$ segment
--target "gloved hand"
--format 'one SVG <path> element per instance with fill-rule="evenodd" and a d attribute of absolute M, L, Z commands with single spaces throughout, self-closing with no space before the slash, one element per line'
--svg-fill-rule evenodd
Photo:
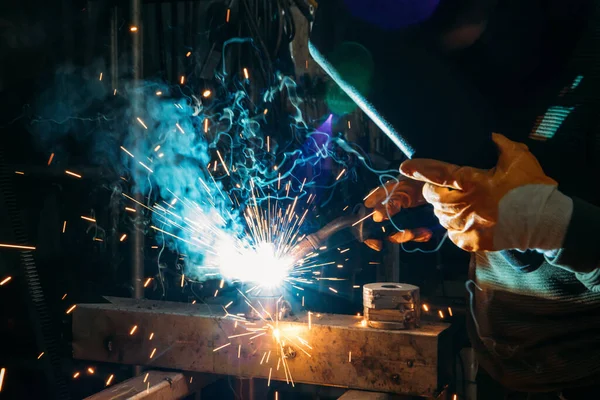
<path fill-rule="evenodd" d="M 493 134 L 493 139 L 499 150 L 499 158 L 496 167 L 490 170 L 483 170 L 470 167 L 463 167 L 428 159 L 415 159 L 404 162 L 400 168 L 401 174 L 424 183 L 423 197 L 434 206 L 434 211 L 442 226 L 448 229 L 449 238 L 459 247 L 467 251 L 496 251 L 510 249 L 526 250 L 535 249 L 543 251 L 561 248 L 572 213 L 572 200 L 557 190 L 557 182 L 545 175 L 537 160 L 524 144 L 514 142 L 499 134 Z"/>
<path fill-rule="evenodd" d="M 376 222 L 381 222 L 388 219 L 398 213 L 401 209 L 420 206 L 426 204 L 422 194 L 423 183 L 400 176 L 397 180 L 391 181 L 371 192 L 364 202 L 365 207 L 376 210 L 373 219 Z M 422 242 L 426 242 L 432 237 L 432 232 L 426 228 L 418 228 L 416 229 L 408 229 L 396 232 L 388 237 L 388 240 L 395 243 L 403 243 L 411 241 Z M 372 249 L 378 251 L 382 249 L 383 245 L 382 241 L 377 239 L 368 239 L 364 243 Z"/>

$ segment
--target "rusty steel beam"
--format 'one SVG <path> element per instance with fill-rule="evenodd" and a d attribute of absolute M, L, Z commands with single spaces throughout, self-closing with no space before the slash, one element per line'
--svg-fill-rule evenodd
<path fill-rule="evenodd" d="M 340 400 L 396 400 L 390 395 L 386 393 L 366 392 L 362 391 L 350 390 L 337 399 Z"/>
<path fill-rule="evenodd" d="M 264 324 L 250 325 L 225 317 L 222 308 L 188 304 L 143 300 L 120 299 L 113 304 L 79 304 L 73 315 L 73 349 L 75 358 L 105 362 L 162 367 L 172 369 L 268 379 L 286 381 L 286 370 L 280 360 L 282 348 L 270 333 L 255 337 L 248 335 L 228 338 Z M 312 314 L 310 329 L 307 323 L 308 316 L 304 314 L 278 322 L 289 372 L 294 382 L 342 387 L 370 391 L 407 394 L 431 397 L 436 395 L 446 379 L 443 372 L 451 360 L 443 357 L 448 324 L 424 323 L 418 330 L 392 331 L 363 327 L 360 317 L 344 315 L 326 315 Z"/>
<path fill-rule="evenodd" d="M 151 371 L 146 371 L 141 375 L 127 380 L 109 387 L 104 390 L 86 398 L 86 400 L 171 400 L 182 399 L 200 390 L 204 387 L 216 381 L 220 377 L 213 375 L 207 375 L 201 374 L 187 375 L 177 372 Z"/>
<path fill-rule="evenodd" d="M 370 392 L 361 391 L 355 390 L 349 390 L 337 399 L 340 400 L 422 400 L 422 397 L 407 396 L 384 393 Z M 445 390 L 433 397 L 428 398 L 431 400 L 450 400 L 446 391 Z"/>

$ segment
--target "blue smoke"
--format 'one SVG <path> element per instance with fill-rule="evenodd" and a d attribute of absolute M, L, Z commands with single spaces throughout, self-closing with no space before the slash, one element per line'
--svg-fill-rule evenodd
<path fill-rule="evenodd" d="M 142 211 L 150 217 L 145 229 L 160 245 L 168 247 L 185 259 L 185 277 L 197 281 L 222 277 L 228 280 L 266 280 L 266 276 L 258 277 L 246 274 L 250 258 L 261 271 L 271 264 L 269 257 L 279 260 L 290 270 L 296 260 L 287 260 L 287 255 L 309 226 L 310 210 L 317 201 L 326 204 L 333 188 L 340 182 L 355 178 L 352 166 L 346 163 L 351 155 L 370 170 L 368 162 L 354 146 L 332 132 L 333 116 L 329 116 L 319 128 L 313 130 L 302 116 L 301 103 L 293 79 L 279 74 L 274 78 L 276 83 L 262 94 L 260 104 L 254 104 L 247 93 L 244 81 L 234 81 L 224 70 L 217 80 L 220 85 L 207 96 L 186 95 L 181 87 L 148 82 L 142 85 L 126 85 L 116 93 L 107 82 L 89 78 L 93 74 L 66 69 L 58 73 L 57 84 L 39 98 L 31 128 L 44 148 L 53 148 L 68 136 L 86 144 L 90 156 L 132 183 L 132 191 L 144 194 Z M 266 133 L 269 111 L 283 97 L 288 104 L 290 137 L 286 139 L 271 137 Z M 130 193 L 123 197 L 124 205 L 132 206 L 134 201 Z M 269 269 L 270 277 L 276 273 Z"/>

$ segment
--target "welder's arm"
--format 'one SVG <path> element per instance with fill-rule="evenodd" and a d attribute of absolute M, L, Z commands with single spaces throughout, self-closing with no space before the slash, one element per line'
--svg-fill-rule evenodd
<path fill-rule="evenodd" d="M 600 209 L 577 199 L 573 199 L 560 192 L 556 182 L 545 175 L 538 161 L 524 144 L 511 141 L 502 135 L 494 134 L 493 139 L 499 150 L 498 162 L 495 168 L 487 170 L 458 166 L 434 160 L 416 159 L 404 162 L 400 169 L 404 175 L 425 183 L 423 190 L 423 197 L 434 206 L 434 211 L 440 222 L 448 231 L 449 237 L 457 246 L 468 251 L 536 250 L 544 255 L 549 263 L 576 273 L 578 278 L 591 289 L 600 291 L 600 243 L 591 232 L 600 225 Z"/>
<path fill-rule="evenodd" d="M 577 278 L 587 287 L 594 292 L 600 292 L 600 241 L 595 233 L 600 225 L 600 207 L 597 207 L 577 198 L 572 198 L 573 205 L 571 218 L 567 227 L 565 227 L 566 232 L 563 243 L 559 249 L 545 253 L 546 260 L 552 265 L 566 269 L 576 273 Z"/>

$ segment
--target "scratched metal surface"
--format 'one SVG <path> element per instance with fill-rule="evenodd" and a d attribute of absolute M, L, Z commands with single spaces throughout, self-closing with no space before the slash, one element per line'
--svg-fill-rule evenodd
<path fill-rule="evenodd" d="M 111 299 L 112 304 L 79 304 L 73 314 L 73 350 L 75 358 L 115 363 L 144 365 L 182 370 L 261 378 L 286 381 L 286 374 L 281 362 L 277 370 L 281 348 L 271 335 L 265 335 L 249 340 L 250 335 L 229 339 L 228 336 L 244 333 L 247 326 L 224 317 L 223 309 L 214 306 L 210 311 L 206 306 L 143 300 Z M 362 327 L 360 317 L 344 315 L 324 315 L 312 314 L 310 330 L 307 323 L 308 316 L 304 314 L 278 324 L 286 349 L 291 346 L 296 356 L 287 360 L 292 381 L 311 384 L 337 386 L 365 390 L 426 396 L 433 396 L 442 383 L 438 381 L 438 348 L 441 334 L 448 328 L 447 324 L 423 324 L 420 329 L 407 331 L 389 331 Z M 228 343 L 232 343 L 217 352 L 212 350 Z M 306 341 L 311 348 L 301 344 L 299 338 Z M 138 326 L 134 334 L 130 335 L 131 327 Z"/>

